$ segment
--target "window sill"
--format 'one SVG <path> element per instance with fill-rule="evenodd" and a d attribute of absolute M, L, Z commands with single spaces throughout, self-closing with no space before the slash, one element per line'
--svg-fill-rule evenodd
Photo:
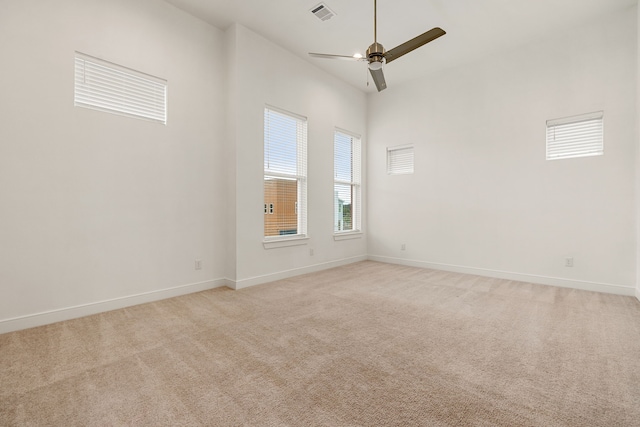
<path fill-rule="evenodd" d="M 334 234 L 334 240 L 337 241 L 356 239 L 362 238 L 363 234 L 360 230 L 355 232 L 349 232 L 337 234 Z"/>
<path fill-rule="evenodd" d="M 263 245 L 265 249 L 272 249 L 276 248 L 296 246 L 305 245 L 308 243 L 309 237 L 307 236 L 298 236 L 300 237 L 283 238 L 279 239 L 267 240 L 263 240 Z"/>

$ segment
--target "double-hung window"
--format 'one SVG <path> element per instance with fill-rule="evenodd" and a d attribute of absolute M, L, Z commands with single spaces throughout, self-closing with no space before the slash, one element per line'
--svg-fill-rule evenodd
<path fill-rule="evenodd" d="M 361 209 L 360 195 L 361 175 L 361 142 L 358 136 L 336 129 L 334 136 L 334 233 L 360 231 Z"/>
<path fill-rule="evenodd" d="M 277 239 L 281 236 L 306 236 L 307 230 L 307 122 L 306 118 L 269 106 L 264 109 L 264 202 L 265 206 L 264 225 L 264 235 L 266 240 Z"/>

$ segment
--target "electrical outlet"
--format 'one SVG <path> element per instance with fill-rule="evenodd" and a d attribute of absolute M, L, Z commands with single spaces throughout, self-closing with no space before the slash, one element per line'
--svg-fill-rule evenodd
<path fill-rule="evenodd" d="M 196 259 L 195 262 L 195 270 L 201 270 L 202 268 L 202 260 L 200 259 Z"/>
<path fill-rule="evenodd" d="M 406 246 L 403 242 L 403 244 L 401 244 L 401 250 L 404 251 L 406 250 Z"/>
<path fill-rule="evenodd" d="M 574 265 L 574 261 L 573 257 L 568 257 L 566 258 L 565 259 L 565 267 L 573 267 Z"/>
<path fill-rule="evenodd" d="M 309 249 L 309 254 L 310 256 L 314 256 L 314 249 Z"/>

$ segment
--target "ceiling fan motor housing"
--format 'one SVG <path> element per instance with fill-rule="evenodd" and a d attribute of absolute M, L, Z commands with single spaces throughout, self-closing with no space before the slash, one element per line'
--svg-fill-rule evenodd
<path fill-rule="evenodd" d="M 385 52 L 384 48 L 380 43 L 374 42 L 367 50 L 366 55 L 369 61 L 369 69 L 380 69 L 384 63 L 384 56 Z"/>

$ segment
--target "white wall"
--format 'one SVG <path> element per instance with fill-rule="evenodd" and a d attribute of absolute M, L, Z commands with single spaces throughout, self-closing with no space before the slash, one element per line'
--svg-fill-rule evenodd
<path fill-rule="evenodd" d="M 0 52 L 4 55 L 0 83 L 0 203 L 0 331 L 37 324 L 223 284 L 225 255 L 224 96 L 224 70 L 216 55 L 224 47 L 222 32 L 162 2 L 151 0 L 62 0 L 54 2 L 35 0 L 3 0 L 0 4 Z M 76 50 L 168 79 L 168 126 L 74 107 L 73 102 L 74 54 Z M 194 259 L 203 259 L 203 270 L 194 271 Z"/>
<path fill-rule="evenodd" d="M 230 168 L 234 169 L 228 184 L 232 195 L 229 199 L 235 205 L 230 208 L 229 217 L 235 218 L 235 252 L 231 257 L 237 260 L 229 278 L 237 288 L 356 260 L 366 258 L 366 238 L 342 241 L 333 241 L 333 133 L 336 126 L 361 135 L 366 144 L 366 98 L 365 94 L 320 70 L 244 27 L 235 24 L 227 32 L 227 49 L 236 52 L 228 57 L 236 63 L 229 66 L 235 73 L 230 88 L 232 114 L 229 144 L 233 151 Z M 268 104 L 308 117 L 308 232 L 310 239 L 306 245 L 265 250 L 263 243 L 263 121 L 264 107 Z M 314 250 L 314 256 L 310 255 L 310 249 Z M 366 228 L 366 217 L 363 222 Z"/>
<path fill-rule="evenodd" d="M 635 7 L 595 22 L 485 59 L 369 97 L 369 195 L 369 252 L 375 259 L 554 284 L 632 294 L 636 281 L 636 216 L 635 212 L 636 98 L 637 17 Z M 605 111 L 605 156 L 555 161 L 545 161 L 545 120 L 597 111 Z M 415 144 L 415 175 L 389 177 L 385 171 L 385 147 L 409 143 Z M 564 267 L 565 257 L 574 257 L 575 267 Z M 407 251 L 399 250 L 404 242 Z"/>

